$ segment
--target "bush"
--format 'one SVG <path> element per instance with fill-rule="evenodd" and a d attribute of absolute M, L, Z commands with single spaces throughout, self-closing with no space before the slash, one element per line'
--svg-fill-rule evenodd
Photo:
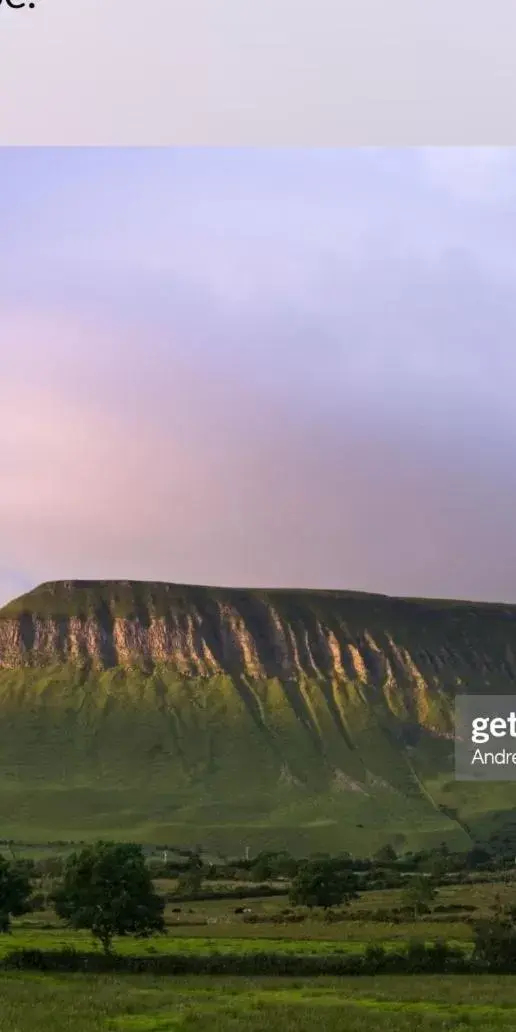
<path fill-rule="evenodd" d="M 454 904 L 450 903 L 445 905 L 437 905 L 433 907 L 433 912 L 445 914 L 446 913 L 472 913 L 476 911 L 477 907 L 473 905 L 461 904 Z"/>
<path fill-rule="evenodd" d="M 473 956 L 474 960 L 487 970 L 508 973 L 513 973 L 516 968 L 516 930 L 510 914 L 499 911 L 494 918 L 481 921 L 475 924 L 475 942 Z"/>
<path fill-rule="evenodd" d="M 311 908 L 318 907 L 328 908 L 348 903 L 353 899 L 357 898 L 357 879 L 347 866 L 342 866 L 339 861 L 327 858 L 313 860 L 300 865 L 291 886 L 289 897 L 291 903 L 305 905 Z"/>
<path fill-rule="evenodd" d="M 365 970 L 366 968 L 369 973 L 374 974 L 379 973 L 386 968 L 386 952 L 384 947 L 380 944 L 369 944 L 365 952 L 363 962 Z"/>
<path fill-rule="evenodd" d="M 11 918 L 25 914 L 31 910 L 31 896 L 32 892 L 26 865 L 16 861 L 10 862 L 0 854 L 0 932 L 9 932 L 11 923 Z"/>
<path fill-rule="evenodd" d="M 306 915 L 301 913 L 281 913 L 279 914 L 263 915 L 262 920 L 275 924 L 300 924 L 306 920 Z M 256 914 L 251 916 L 257 916 Z"/>
<path fill-rule="evenodd" d="M 248 976 L 273 975 L 294 977 L 387 974 L 464 973 L 482 970 L 481 965 L 444 943 L 437 943 L 426 947 L 424 943 L 413 942 L 403 951 L 387 951 L 380 945 L 372 945 L 363 953 L 349 953 L 329 955 L 297 955 L 284 953 L 196 954 L 157 954 L 142 956 L 97 952 L 85 953 L 69 949 L 57 951 L 25 950 L 13 950 L 0 961 L 0 970 L 35 970 L 45 972 L 137 973 L 157 975 L 241 975 Z"/>
<path fill-rule="evenodd" d="M 219 889 L 213 889 L 209 886 L 203 886 L 199 892 L 165 892 L 165 898 L 168 903 L 180 901 L 184 903 L 211 900 L 217 901 L 234 900 L 244 900 L 258 898 L 270 898 L 285 894 L 285 890 L 267 885 L 250 885 L 233 888 Z"/>
<path fill-rule="evenodd" d="M 62 876 L 64 868 L 64 860 L 62 856 L 48 856 L 35 861 L 34 874 L 36 877 L 54 879 Z"/>

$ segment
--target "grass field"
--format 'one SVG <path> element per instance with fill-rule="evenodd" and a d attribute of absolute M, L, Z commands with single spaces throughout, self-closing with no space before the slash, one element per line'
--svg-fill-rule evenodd
<path fill-rule="evenodd" d="M 32 976 L 16 974 L 0 976 L 0 1032 L 109 1032 L 273 1032 L 357 1032 L 513 1032 L 516 1028 L 516 978 L 478 977 L 376 977 L 296 980 L 276 978 L 236 979 L 192 978 L 157 979 L 148 977 Z"/>
<path fill-rule="evenodd" d="M 145 941 L 129 937 L 116 940 L 115 947 L 119 953 L 229 953 L 256 952 L 306 954 L 335 954 L 365 949 L 369 943 L 381 943 L 387 948 L 398 947 L 412 938 L 427 942 L 445 939 L 450 945 L 460 945 L 467 949 L 472 940 L 472 929 L 468 921 L 453 913 L 435 912 L 417 921 L 390 922 L 373 920 L 373 912 L 398 906 L 401 901 L 400 889 L 365 892 L 341 914 L 341 920 L 329 922 L 321 911 L 304 911 L 305 919 L 302 923 L 275 923 L 288 904 L 287 896 L 264 897 L 239 900 L 202 900 L 180 904 L 180 913 L 172 903 L 166 906 L 167 934 Z M 71 946 L 81 950 L 95 948 L 88 933 L 72 931 L 63 926 L 51 910 L 29 914 L 13 922 L 13 935 L 0 936 L 0 957 L 13 948 L 59 949 Z M 440 889 L 437 902 L 442 907 L 464 905 L 475 907 L 474 918 L 489 915 L 498 897 L 504 903 L 515 903 L 516 884 L 502 882 L 444 886 Z M 235 913 L 237 906 L 250 908 L 258 923 L 249 923 L 243 915 Z M 170 892 L 175 888 L 175 881 L 160 880 L 156 883 L 159 891 Z M 365 916 L 370 910 L 372 919 L 352 920 L 358 908 Z"/>
<path fill-rule="evenodd" d="M 181 1029 L 190 1032 L 313 1032 L 410 1032 L 516 1032 L 516 977 L 450 975 L 305 977 L 294 979 L 276 975 L 249 977 L 143 975 L 37 974 L 20 971 L 0 974 L 0 1032 L 91 1032 L 164 1032 Z M 360 952 L 373 942 L 395 950 L 412 938 L 428 942 L 443 939 L 468 951 L 472 942 L 471 909 L 462 915 L 446 909 L 459 906 L 475 907 L 474 918 L 490 914 L 497 898 L 508 904 L 516 899 L 516 882 L 503 881 L 441 886 L 436 905 L 441 907 L 418 921 L 397 923 L 374 920 L 374 912 L 389 911 L 401 904 L 399 888 L 364 892 L 335 922 L 326 920 L 323 911 L 305 911 L 303 923 L 274 923 L 288 908 L 288 895 L 231 900 L 170 901 L 166 908 L 167 933 L 147 941 L 129 937 L 115 939 L 114 947 L 119 954 L 230 955 L 255 954 L 328 957 Z M 14 921 L 11 935 L 0 936 L 0 959 L 13 949 L 59 950 L 69 946 L 82 952 L 99 948 L 87 933 L 68 930 L 51 911 L 36 911 Z M 159 879 L 155 887 L 170 898 L 178 884 L 173 880 Z M 245 906 L 257 920 L 254 924 L 241 911 Z"/>
<path fill-rule="evenodd" d="M 169 935 L 146 942 L 129 937 L 116 939 L 116 953 L 144 955 L 149 953 L 192 954 L 198 955 L 216 953 L 239 955 L 243 953 L 272 953 L 302 955 L 331 955 L 365 950 L 371 941 L 381 941 L 385 947 L 394 949 L 407 940 L 407 935 L 391 936 L 388 931 L 381 936 L 368 937 L 362 928 L 361 934 L 354 937 L 331 938 L 295 937 L 266 935 L 241 937 L 237 934 L 230 937 L 222 935 L 207 936 Z M 59 950 L 65 948 L 72 948 L 82 951 L 97 948 L 88 934 L 63 930 L 23 930 L 16 930 L 16 935 L 0 937 L 0 958 L 14 948 L 21 949 Z M 417 937 L 428 942 L 437 939 L 436 935 L 429 934 L 428 926 L 420 926 L 416 929 Z M 465 937 L 447 940 L 450 944 L 468 947 L 468 941 Z"/>

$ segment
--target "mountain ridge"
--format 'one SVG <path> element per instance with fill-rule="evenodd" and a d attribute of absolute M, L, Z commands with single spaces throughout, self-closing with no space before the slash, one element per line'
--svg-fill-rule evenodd
<path fill-rule="evenodd" d="M 490 813 L 508 814 L 516 802 L 513 787 L 465 786 L 453 781 L 453 700 L 457 691 L 512 693 L 516 682 L 516 605 L 433 599 L 407 599 L 363 592 L 329 590 L 217 588 L 156 582 L 72 580 L 45 583 L 0 609 L 0 822 L 18 834 L 27 823 L 37 835 L 71 821 L 82 836 L 104 827 L 162 841 L 165 827 L 185 843 L 193 833 L 224 848 L 245 835 L 252 844 L 289 843 L 291 848 L 350 845 L 363 851 L 372 840 L 414 843 L 427 837 L 465 842 L 472 820 L 491 820 Z M 21 824 L 13 812 L 21 803 L 26 814 Z"/>
<path fill-rule="evenodd" d="M 345 673 L 365 680 L 379 678 L 377 658 L 382 652 L 373 635 L 380 633 L 386 662 L 384 676 L 392 666 L 415 665 L 402 640 L 399 648 L 390 632 L 420 637 L 416 647 L 431 677 L 449 661 L 445 641 L 477 630 L 479 618 L 500 629 L 501 623 L 516 643 L 516 605 L 433 599 L 411 599 L 354 591 L 290 589 L 247 589 L 178 585 L 164 581 L 76 581 L 48 582 L 0 608 L 0 666 L 41 659 L 96 659 L 100 665 L 117 665 L 139 655 L 154 661 L 175 661 L 184 673 L 210 674 L 223 671 L 227 662 L 234 668 L 235 655 L 231 655 L 231 640 L 240 652 L 241 672 L 249 676 L 292 675 L 318 673 L 317 657 L 324 675 Z M 516 662 L 510 641 L 498 661 L 504 672 L 516 677 Z M 423 647 L 433 632 L 433 652 Z M 112 648 L 102 654 L 110 636 Z M 189 665 L 185 647 L 190 650 L 192 661 Z M 477 655 L 475 671 L 483 660 Z M 131 636 L 131 627 L 141 632 Z M 368 662 L 359 654 L 362 647 Z"/>

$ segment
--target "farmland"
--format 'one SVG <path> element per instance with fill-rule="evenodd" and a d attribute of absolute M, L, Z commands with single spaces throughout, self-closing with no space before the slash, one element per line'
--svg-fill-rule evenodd
<path fill-rule="evenodd" d="M 78 1032 L 211 1032 L 312 1032 L 316 1026 L 321 1032 L 409 1032 L 514 1032 L 516 1028 L 516 986 L 513 978 L 487 977 L 357 978 L 322 979 L 239 978 L 221 979 L 205 978 L 165 980 L 147 977 L 69 975 L 65 976 L 3 975 L 0 985 L 2 1001 L 1 1032 L 33 1032 L 37 1015 L 37 1032 L 58 1032 L 71 1029 Z"/>
<path fill-rule="evenodd" d="M 509 975 L 393 976 L 330 977 L 234 976 L 225 977 L 204 975 L 164 977 L 157 975 L 104 974 L 3 971 L 0 975 L 2 1005 L 0 1032 L 32 1032 L 36 1007 L 40 1032 L 105 1030 L 131 1032 L 166 1032 L 174 1030 L 246 1032 L 311 1031 L 315 1025 L 324 1032 L 370 1032 L 445 1030 L 516 1031 L 516 979 Z M 487 916 L 498 903 L 512 903 L 516 888 L 509 876 L 504 879 L 440 886 L 439 901 L 422 920 L 381 921 L 377 915 L 394 911 L 401 901 L 400 889 L 368 890 L 346 908 L 335 908 L 330 917 L 321 908 L 291 908 L 287 894 L 241 899 L 238 907 L 233 900 L 203 898 L 174 905 L 175 879 L 157 878 L 155 885 L 168 901 L 165 909 L 166 933 L 144 941 L 128 936 L 117 939 L 116 950 L 120 956 L 154 957 L 166 954 L 196 958 L 222 955 L 228 960 L 253 955 L 329 958 L 363 951 L 376 942 L 393 951 L 414 938 L 429 943 L 444 939 L 471 954 L 472 937 L 471 916 Z M 99 952 L 88 932 L 68 929 L 49 909 L 40 909 L 13 921 L 12 934 L 0 936 L 0 962 L 12 948 L 48 951 L 71 949 L 86 953 Z M 203 890 L 215 889 L 207 882 Z"/>

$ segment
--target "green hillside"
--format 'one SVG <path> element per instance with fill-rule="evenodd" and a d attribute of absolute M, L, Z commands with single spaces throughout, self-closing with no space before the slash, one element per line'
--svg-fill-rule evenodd
<path fill-rule="evenodd" d="M 0 837 L 35 841 L 82 839 L 106 835 L 148 842 L 203 846 L 224 853 L 282 846 L 299 853 L 320 849 L 367 852 L 388 841 L 401 849 L 444 841 L 458 847 L 474 836 L 511 822 L 516 793 L 513 784 L 471 785 L 453 781 L 453 697 L 457 690 L 512 693 L 516 677 L 516 607 L 429 600 L 411 600 L 349 592 L 251 591 L 130 582 L 60 582 L 44 585 L 0 610 Z"/>

